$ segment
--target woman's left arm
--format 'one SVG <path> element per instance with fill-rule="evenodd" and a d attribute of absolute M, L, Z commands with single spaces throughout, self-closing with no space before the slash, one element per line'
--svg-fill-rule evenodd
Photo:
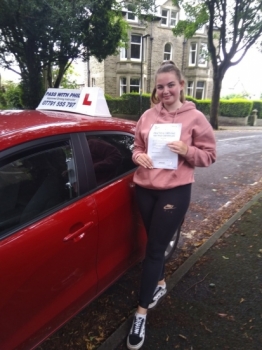
<path fill-rule="evenodd" d="M 201 133 L 194 132 L 192 136 L 192 144 L 188 146 L 187 153 L 183 156 L 186 160 L 189 163 L 193 166 L 200 167 L 206 167 L 210 165 L 215 162 L 216 158 L 216 145 L 215 136 L 212 128 L 209 123 Z"/>

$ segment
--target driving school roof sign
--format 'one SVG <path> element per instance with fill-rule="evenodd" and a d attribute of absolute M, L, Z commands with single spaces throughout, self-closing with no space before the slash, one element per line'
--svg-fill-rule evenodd
<path fill-rule="evenodd" d="M 78 113 L 87 115 L 91 116 L 104 117 L 111 117 L 105 97 L 103 92 L 101 88 L 97 87 L 88 87 L 80 89 L 63 89 L 49 88 L 46 92 L 42 100 L 36 110 L 51 110 L 64 111 Z"/>

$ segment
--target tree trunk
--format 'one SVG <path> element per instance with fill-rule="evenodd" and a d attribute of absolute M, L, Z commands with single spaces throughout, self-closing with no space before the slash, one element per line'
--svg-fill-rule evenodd
<path fill-rule="evenodd" d="M 219 112 L 220 96 L 222 84 L 222 78 L 218 75 L 220 74 L 214 74 L 213 79 L 213 87 L 211 104 L 210 111 L 210 122 L 213 128 L 216 130 L 218 129 L 218 116 Z"/>
<path fill-rule="evenodd" d="M 23 105 L 26 109 L 35 109 L 39 104 L 44 94 L 43 79 L 43 77 L 39 74 L 22 74 L 21 77 L 22 96 L 21 97 Z"/>
<path fill-rule="evenodd" d="M 58 72 L 55 83 L 54 84 L 54 88 L 59 88 L 64 75 L 66 71 L 70 65 L 68 65 L 68 60 L 64 60 L 66 61 L 60 61 L 58 67 Z"/>

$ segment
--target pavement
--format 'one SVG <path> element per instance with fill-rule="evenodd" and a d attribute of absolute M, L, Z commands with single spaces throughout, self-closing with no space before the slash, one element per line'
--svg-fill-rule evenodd
<path fill-rule="evenodd" d="M 146 337 L 142 350 L 167 350 L 171 349 L 190 350 L 262 350 L 262 192 L 255 196 L 216 232 L 177 269 L 167 281 L 168 292 L 158 305 L 148 313 L 146 329 Z M 119 350 L 126 349 L 126 337 L 129 331 L 133 317 L 132 313 L 121 326 L 100 346 L 97 350 Z"/>
<path fill-rule="evenodd" d="M 253 126 L 245 125 L 219 125 L 219 130 L 232 130 L 242 131 L 240 130 L 247 131 L 255 131 L 262 130 L 262 126 L 260 125 Z"/>

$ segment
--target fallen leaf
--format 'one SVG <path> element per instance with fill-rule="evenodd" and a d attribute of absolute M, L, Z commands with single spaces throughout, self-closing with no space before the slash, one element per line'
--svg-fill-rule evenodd
<path fill-rule="evenodd" d="M 235 317 L 233 316 L 228 316 L 227 319 L 231 321 L 235 321 Z"/>
<path fill-rule="evenodd" d="M 228 314 L 221 313 L 218 314 L 218 315 L 223 318 L 228 316 L 226 315 Z"/>
<path fill-rule="evenodd" d="M 241 298 L 240 303 L 242 303 L 246 300 L 244 298 Z"/>
<path fill-rule="evenodd" d="M 183 339 L 187 340 L 187 339 L 184 335 L 180 334 L 179 333 L 179 337 L 183 338 Z"/>
<path fill-rule="evenodd" d="M 223 256 L 222 255 L 223 259 L 229 260 L 228 259 L 230 258 Z"/>
<path fill-rule="evenodd" d="M 200 322 L 201 325 L 204 326 L 205 330 L 211 333 L 213 332 L 209 329 L 209 327 L 208 329 L 204 323 Z"/>

